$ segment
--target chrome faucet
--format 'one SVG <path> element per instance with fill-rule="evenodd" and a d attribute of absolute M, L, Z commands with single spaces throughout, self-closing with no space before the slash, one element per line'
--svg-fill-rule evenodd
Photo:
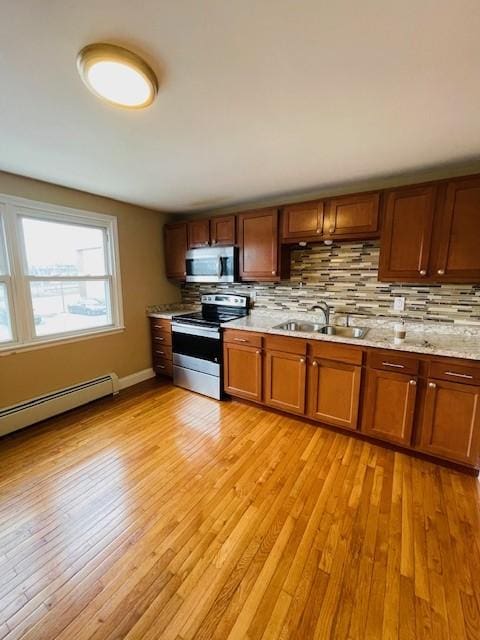
<path fill-rule="evenodd" d="M 320 301 L 312 306 L 312 307 L 307 310 L 309 311 L 313 311 L 318 309 L 322 311 L 324 316 L 325 322 L 325 324 L 329 324 L 330 311 L 329 307 L 326 302 L 322 301 Z"/>

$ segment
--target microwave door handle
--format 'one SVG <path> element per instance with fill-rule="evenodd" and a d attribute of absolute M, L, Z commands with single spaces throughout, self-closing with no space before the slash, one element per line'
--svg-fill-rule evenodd
<path fill-rule="evenodd" d="M 219 257 L 217 259 L 217 277 L 219 277 L 219 279 L 222 275 L 222 259 L 223 258 Z"/>

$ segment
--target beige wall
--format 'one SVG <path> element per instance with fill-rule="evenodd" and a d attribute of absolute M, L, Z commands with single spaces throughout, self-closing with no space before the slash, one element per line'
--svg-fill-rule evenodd
<path fill-rule="evenodd" d="M 117 216 L 124 311 L 125 331 L 117 334 L 8 355 L 0 356 L 0 408 L 35 396 L 113 371 L 122 377 L 151 367 L 149 331 L 145 310 L 147 305 L 180 300 L 180 289 L 167 281 L 165 277 L 162 235 L 162 226 L 167 219 L 166 215 L 105 198 L 13 175 L 0 172 L 0 193 L 23 197 L 59 205 L 113 215 Z"/>

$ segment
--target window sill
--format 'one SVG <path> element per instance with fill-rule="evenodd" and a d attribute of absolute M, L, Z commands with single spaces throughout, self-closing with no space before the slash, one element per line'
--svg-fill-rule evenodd
<path fill-rule="evenodd" d="M 75 335 L 70 335 L 62 337 L 56 336 L 50 339 L 43 339 L 38 341 L 22 344 L 0 346 L 0 357 L 13 355 L 27 351 L 31 351 L 69 343 L 73 343 L 95 338 L 122 333 L 125 329 L 124 325 L 116 327 L 109 327 L 105 329 L 87 332 Z"/>

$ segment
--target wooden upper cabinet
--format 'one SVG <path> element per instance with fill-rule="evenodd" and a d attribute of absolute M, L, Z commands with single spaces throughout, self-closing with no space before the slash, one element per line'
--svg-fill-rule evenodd
<path fill-rule="evenodd" d="M 211 244 L 214 246 L 231 246 L 236 244 L 236 220 L 234 215 L 230 215 L 228 216 L 223 216 L 210 219 L 210 230 Z"/>
<path fill-rule="evenodd" d="M 362 431 L 368 435 L 402 445 L 410 445 L 414 421 L 417 386 L 417 380 L 415 376 L 387 371 L 371 369 L 367 371 L 364 399 L 364 413 L 362 423 Z"/>
<path fill-rule="evenodd" d="M 314 358 L 309 366 L 308 381 L 308 415 L 315 420 L 328 424 L 354 430 L 357 426 L 360 400 L 361 366 L 325 359 Z"/>
<path fill-rule="evenodd" d="M 168 224 L 164 226 L 164 245 L 166 268 L 166 274 L 168 278 L 177 279 L 184 279 L 186 275 L 186 269 L 185 256 L 187 249 L 187 223 L 181 222 L 182 223 Z"/>
<path fill-rule="evenodd" d="M 251 281 L 272 281 L 279 280 L 281 276 L 281 268 L 279 246 L 279 214 L 277 208 L 267 208 L 238 215 L 238 237 L 240 248 L 239 252 L 240 258 L 240 276 L 242 280 Z"/>
<path fill-rule="evenodd" d="M 312 202 L 300 203 L 287 206 L 283 208 L 282 215 L 282 241 L 287 242 L 295 242 L 313 240 L 318 240 L 323 233 L 324 217 L 324 204 L 321 200 Z"/>
<path fill-rule="evenodd" d="M 297 354 L 278 351 L 266 351 L 265 358 L 265 385 L 264 400 L 267 405 L 286 411 L 303 415 L 305 410 L 306 366 L 306 356 Z"/>
<path fill-rule="evenodd" d="M 480 460 L 480 387 L 472 385 L 429 379 L 427 385 L 422 423 L 419 437 L 418 448 L 425 452 L 447 458 L 453 461 L 470 465 L 477 466 Z"/>
<path fill-rule="evenodd" d="M 250 400 L 260 402 L 262 401 L 262 353 L 260 348 L 245 346 L 231 342 L 224 342 L 224 388 L 227 393 Z"/>
<path fill-rule="evenodd" d="M 443 207 L 439 221 L 439 238 L 437 255 L 433 265 L 433 278 L 439 282 L 465 282 L 480 283 L 480 253 L 479 249 L 480 231 L 480 177 L 449 182 Z"/>
<path fill-rule="evenodd" d="M 191 221 L 187 223 L 188 233 L 188 249 L 204 247 L 209 246 L 210 242 L 210 221 L 207 219 L 203 219 L 199 220 Z"/>
<path fill-rule="evenodd" d="M 417 282 L 428 278 L 437 189 L 435 185 L 424 186 L 391 191 L 387 194 L 380 248 L 379 280 L 388 281 L 413 281 Z"/>
<path fill-rule="evenodd" d="M 324 224 L 324 237 L 343 239 L 352 239 L 374 237 L 378 236 L 379 230 L 379 207 L 380 197 L 379 193 L 368 193 L 331 199 L 327 203 L 327 209 Z"/>

